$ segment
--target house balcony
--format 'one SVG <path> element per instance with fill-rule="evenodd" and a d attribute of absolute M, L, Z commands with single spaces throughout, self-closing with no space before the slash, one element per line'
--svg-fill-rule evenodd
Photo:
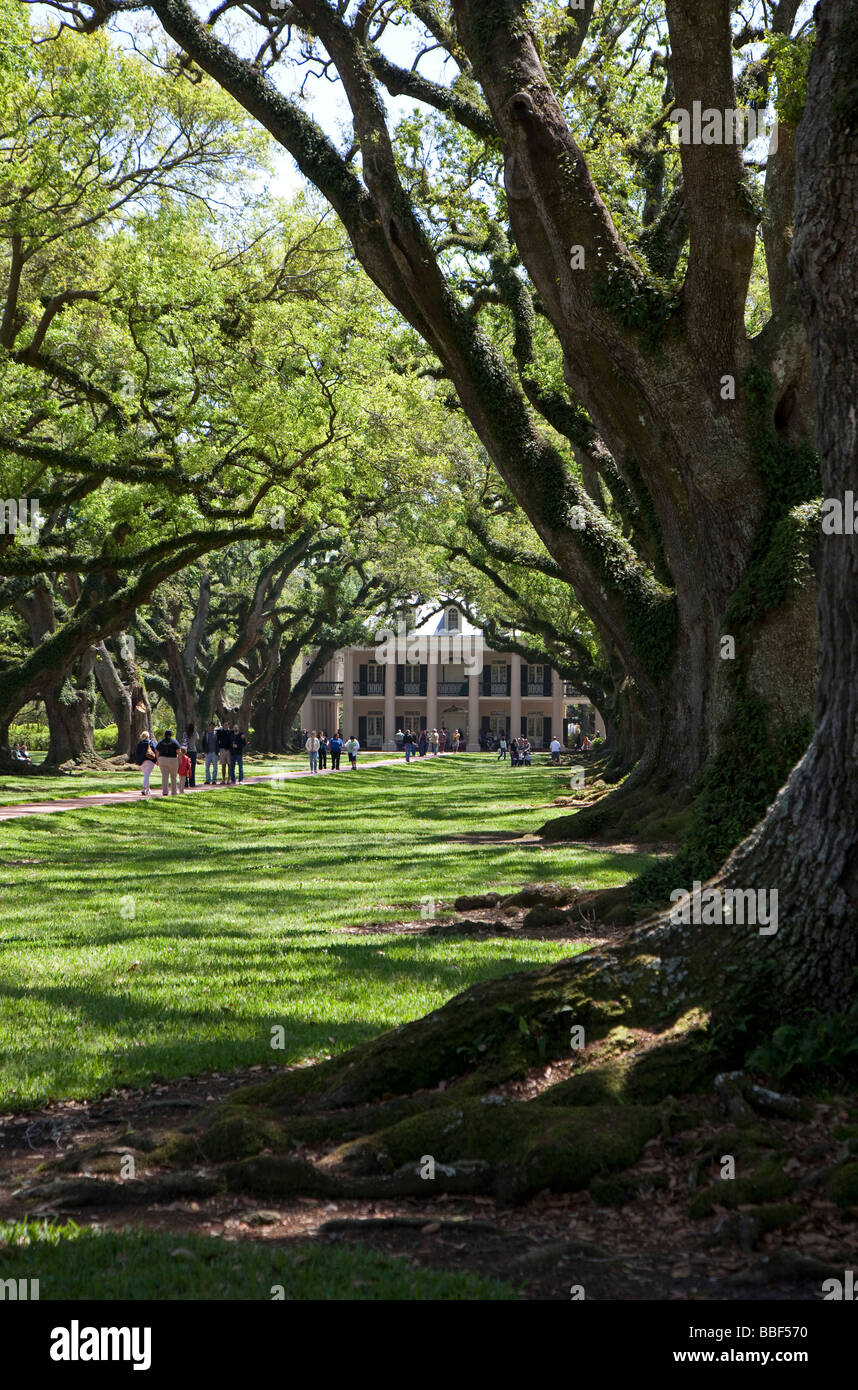
<path fill-rule="evenodd" d="M 550 687 L 546 690 L 544 682 L 527 682 L 526 686 L 522 693 L 527 697 L 543 697 L 551 695 Z"/>
<path fill-rule="evenodd" d="M 445 682 L 438 682 L 437 687 L 437 694 L 440 696 L 464 696 L 468 694 L 468 680 L 463 681 Z"/>
<path fill-rule="evenodd" d="M 340 697 L 343 693 L 343 681 L 316 681 L 312 687 L 312 695 L 320 697 Z"/>
<path fill-rule="evenodd" d="M 397 681 L 396 688 L 396 695 L 401 697 L 410 696 L 425 697 L 427 693 L 427 687 L 425 682 L 401 681 Z"/>
<path fill-rule="evenodd" d="M 500 683 L 491 682 L 489 689 L 489 695 L 494 698 L 507 698 L 510 694 L 510 686 L 508 682 Z"/>
<path fill-rule="evenodd" d="M 359 681 L 353 681 L 353 693 L 357 696 L 374 696 L 383 695 L 385 690 L 384 681 L 369 681 L 362 683 Z"/>

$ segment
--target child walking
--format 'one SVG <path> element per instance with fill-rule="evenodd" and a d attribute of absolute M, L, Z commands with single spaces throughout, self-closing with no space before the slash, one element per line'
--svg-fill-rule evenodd
<path fill-rule="evenodd" d="M 190 758 L 186 749 L 182 748 L 179 756 L 177 769 L 179 784 L 179 794 L 184 791 L 192 772 L 192 763 Z"/>

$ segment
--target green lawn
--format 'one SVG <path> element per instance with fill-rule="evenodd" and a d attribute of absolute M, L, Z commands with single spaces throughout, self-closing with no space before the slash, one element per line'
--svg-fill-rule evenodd
<path fill-rule="evenodd" d="M 443 938 L 346 934 L 343 925 L 412 919 L 438 911 L 459 892 L 512 889 L 529 880 L 559 878 L 591 887 L 619 885 L 648 865 L 648 858 L 566 845 L 542 849 L 450 839 L 464 832 L 536 829 L 546 818 L 551 797 L 568 788 L 568 773 L 542 766 L 523 771 L 475 754 L 419 765 L 244 788 L 0 822 L 3 913 L 0 928 L 0 1109 L 23 1109 L 53 1097 L 85 1097 L 152 1079 L 331 1055 L 433 1009 L 476 981 L 558 959 L 567 949 L 552 943 L 500 938 L 481 942 Z M 285 1049 L 271 1050 L 272 1029 L 285 1028 Z"/>
<path fill-rule="evenodd" d="M 0 1279 L 37 1279 L 39 1301 L 60 1300 L 320 1300 L 333 1301 L 356 1300 L 508 1300 L 517 1297 L 510 1285 L 465 1273 L 414 1268 L 403 1259 L 381 1255 L 360 1247 L 305 1245 L 279 1248 L 267 1243 L 128 1229 L 114 1233 L 76 1227 L 75 1223 L 30 1222 L 0 1223 Z"/>

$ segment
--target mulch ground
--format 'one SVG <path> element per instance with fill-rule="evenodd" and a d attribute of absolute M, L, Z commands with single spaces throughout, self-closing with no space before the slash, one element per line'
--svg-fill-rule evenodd
<path fill-rule="evenodd" d="M 705 1104 L 712 1111 L 694 1132 L 651 1140 L 629 1175 L 641 1184 L 633 1200 L 621 1208 L 600 1206 L 588 1192 L 538 1195 L 523 1206 L 507 1207 L 488 1197 L 435 1197 L 382 1201 L 268 1200 L 234 1195 L 175 1201 L 146 1208 L 113 1205 L 52 1213 L 49 1205 L 36 1208 L 16 1191 L 35 1175 L 40 1163 L 92 1144 L 117 1145 L 116 1155 L 93 1160 L 90 1172 L 119 1167 L 122 1135 L 130 1128 L 157 1136 L 180 1125 L 199 1108 L 223 1099 L 240 1086 L 257 1083 L 279 1068 L 258 1066 L 228 1075 L 216 1073 L 136 1090 L 121 1090 L 91 1102 L 60 1101 L 33 1112 L 0 1116 L 0 1219 L 20 1219 L 29 1214 L 118 1229 L 130 1225 L 182 1235 L 190 1232 L 232 1240 L 264 1241 L 285 1248 L 304 1242 L 356 1242 L 421 1266 L 465 1270 L 511 1281 L 528 1300 L 570 1300 L 572 1285 L 583 1285 L 588 1300 L 819 1300 L 823 1278 L 841 1274 L 856 1257 L 856 1209 L 843 1214 L 812 1180 L 839 1155 L 829 1129 L 848 1118 L 847 1111 L 820 1104 L 806 1122 L 771 1120 L 788 1145 L 786 1170 L 804 1179 L 803 1216 L 793 1225 L 764 1237 L 752 1249 L 721 1243 L 719 1229 L 736 1215 L 718 1211 L 702 1221 L 689 1219 L 691 1152 L 728 1123 L 715 1098 Z M 511 1096 L 525 1100 L 570 1074 L 572 1062 L 542 1067 L 508 1088 Z M 303 1156 L 317 1159 L 321 1150 L 305 1150 Z M 138 1157 L 137 1177 L 148 1175 Z"/>

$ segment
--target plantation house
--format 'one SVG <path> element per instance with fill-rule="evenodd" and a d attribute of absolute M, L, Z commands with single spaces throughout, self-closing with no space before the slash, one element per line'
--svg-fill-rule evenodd
<path fill-rule="evenodd" d="M 463 621 L 457 609 L 451 607 L 407 634 L 402 624 L 397 634 L 386 628 L 373 646 L 347 648 L 337 652 L 317 679 L 301 711 L 301 728 L 331 732 L 339 726 L 344 737 L 356 735 L 362 748 L 394 750 L 396 730 L 461 729 L 470 750 L 478 749 L 480 730 L 494 737 L 527 735 L 534 749 L 547 749 L 555 732 L 566 745 L 569 724 L 576 720 L 585 732 L 604 734 L 603 720 L 590 702 L 547 665 L 529 664 L 515 654 L 483 648 L 481 633 Z"/>

